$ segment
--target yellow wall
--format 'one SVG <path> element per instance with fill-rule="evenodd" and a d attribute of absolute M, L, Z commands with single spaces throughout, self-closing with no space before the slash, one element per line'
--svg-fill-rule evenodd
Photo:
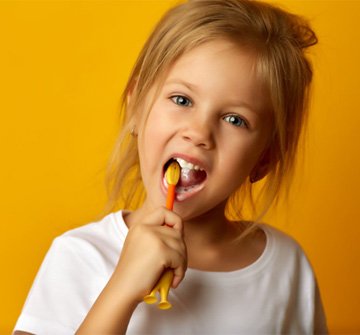
<path fill-rule="evenodd" d="M 41 261 L 53 238 L 66 230 L 94 219 L 100 213 L 105 200 L 103 181 L 105 164 L 117 131 L 117 110 L 120 93 L 138 51 L 153 24 L 174 1 L 90 1 L 0 1 L 0 143 L 1 147 L 0 184 L 0 237 L 1 273 L 0 335 L 10 333 Z M 278 0 L 279 4 L 311 18 L 320 40 L 313 57 L 316 70 L 314 97 L 308 146 L 302 183 L 298 182 L 288 210 L 281 209 L 272 215 L 275 224 L 296 237 L 307 252 L 317 272 L 332 334 L 360 334 L 360 295 L 359 291 L 360 275 L 359 257 L 360 253 L 358 214 L 360 190 L 360 130 L 359 94 L 360 61 L 360 1 L 292 1 Z"/>

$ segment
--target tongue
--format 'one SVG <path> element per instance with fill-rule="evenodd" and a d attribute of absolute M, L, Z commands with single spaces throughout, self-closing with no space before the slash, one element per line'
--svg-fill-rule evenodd
<path fill-rule="evenodd" d="M 181 170 L 181 174 L 179 182 L 178 182 L 177 186 L 187 187 L 199 184 L 205 180 L 206 178 L 206 173 L 205 171 L 197 170 L 182 168 Z"/>

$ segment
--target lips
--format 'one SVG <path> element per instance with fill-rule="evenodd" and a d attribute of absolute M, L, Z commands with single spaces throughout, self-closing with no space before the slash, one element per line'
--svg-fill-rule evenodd
<path fill-rule="evenodd" d="M 180 201 L 188 198 L 194 195 L 198 192 L 204 187 L 207 176 L 206 170 L 203 168 L 201 163 L 193 159 L 186 158 L 175 156 L 164 165 L 164 173 L 165 173 L 167 166 L 174 160 L 178 162 L 181 168 L 181 174 L 180 179 L 176 187 L 176 199 Z M 167 189 L 166 181 L 164 177 L 164 184 Z"/>

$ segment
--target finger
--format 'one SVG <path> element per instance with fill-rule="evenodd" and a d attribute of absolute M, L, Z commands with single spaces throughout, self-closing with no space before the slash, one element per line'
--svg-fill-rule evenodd
<path fill-rule="evenodd" d="M 169 210 L 164 207 L 162 207 L 155 210 L 149 214 L 147 214 L 146 218 L 143 219 L 143 223 L 149 225 L 166 225 L 177 230 L 182 232 L 183 230 L 183 225 L 182 220 L 180 216 L 174 212 Z"/>
<path fill-rule="evenodd" d="M 161 236 L 165 239 L 172 239 L 183 242 L 183 236 L 182 231 L 180 231 L 176 229 L 172 229 L 172 227 L 164 226 L 159 226 L 161 227 L 156 227 L 152 228 L 154 232 L 155 232 Z"/>
<path fill-rule="evenodd" d="M 172 288 L 176 288 L 183 279 L 187 268 L 187 251 L 185 243 L 181 239 L 180 244 L 177 240 L 174 247 L 168 248 L 168 250 L 164 256 L 163 262 L 164 269 L 169 268 L 173 269 L 174 273 L 174 277 L 172 283 Z M 166 243 L 171 244 L 168 239 Z"/>
<path fill-rule="evenodd" d="M 171 287 L 175 289 L 176 288 L 178 287 L 184 277 L 178 276 L 179 275 L 174 275 L 173 280 L 171 286 Z"/>
<path fill-rule="evenodd" d="M 164 220 L 164 224 L 182 233 L 183 231 L 183 223 L 181 217 L 177 214 L 176 213 L 165 208 L 164 207 L 165 213 Z"/>
<path fill-rule="evenodd" d="M 174 275 L 172 283 L 171 287 L 172 286 L 173 288 L 177 288 L 178 286 L 184 278 L 187 267 L 187 266 L 185 259 L 181 266 L 178 267 L 173 270 L 174 271 Z"/>
<path fill-rule="evenodd" d="M 160 227 L 153 228 L 153 232 L 159 240 L 159 242 L 166 248 L 163 250 L 166 254 L 167 250 L 168 249 L 175 250 L 184 255 L 186 255 L 186 246 L 181 232 L 164 226 Z"/>

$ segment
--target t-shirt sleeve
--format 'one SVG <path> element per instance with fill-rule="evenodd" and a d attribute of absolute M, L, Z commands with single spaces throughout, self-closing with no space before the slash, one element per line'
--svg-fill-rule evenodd
<path fill-rule="evenodd" d="M 79 326 L 104 286 L 108 279 L 97 274 L 102 272 L 98 270 L 99 265 L 96 260 L 97 256 L 93 246 L 85 241 L 69 236 L 61 236 L 54 240 L 40 268 L 29 293 L 22 311 L 14 330 L 21 330 L 39 335 L 44 334 L 60 335 L 73 334 Z"/>
<path fill-rule="evenodd" d="M 328 334 L 327 322 L 326 319 L 325 313 L 322 302 L 318 285 L 316 282 L 315 292 L 314 313 L 314 334 L 319 335 L 324 335 Z"/>
<path fill-rule="evenodd" d="M 304 325 L 309 324 L 308 332 L 305 333 L 320 335 L 324 335 L 328 334 L 326 319 L 321 297 L 317 279 L 311 264 L 301 247 L 298 247 L 298 252 L 300 256 L 300 264 L 299 273 L 297 273 L 297 277 L 299 285 L 298 291 L 300 295 L 299 298 L 300 302 L 299 318 L 303 317 Z"/>

